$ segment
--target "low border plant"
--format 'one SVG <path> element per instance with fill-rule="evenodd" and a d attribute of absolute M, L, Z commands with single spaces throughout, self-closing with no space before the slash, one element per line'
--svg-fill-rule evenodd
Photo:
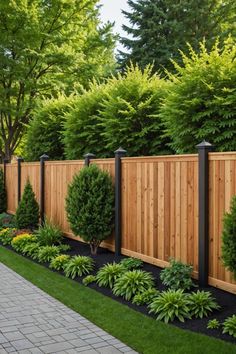
<path fill-rule="evenodd" d="M 84 278 L 83 278 L 82 282 L 84 286 L 85 285 L 86 286 L 94 282 L 96 282 L 96 276 L 94 275 L 88 275 Z"/>
<path fill-rule="evenodd" d="M 82 256 L 78 255 L 80 256 L 75 256 L 71 258 L 69 262 L 67 264 L 64 270 L 66 277 L 70 277 L 73 279 L 77 276 L 81 276 L 87 274 L 88 274 L 93 271 L 94 267 L 94 262 L 92 258 L 87 256 Z"/>
<path fill-rule="evenodd" d="M 213 320 L 209 320 L 207 325 L 207 329 L 219 329 L 220 327 L 220 322 L 216 319 L 211 319 Z"/>
<path fill-rule="evenodd" d="M 143 265 L 143 261 L 137 258 L 131 257 L 127 257 L 129 258 L 124 258 L 120 263 L 125 269 L 129 270 L 138 269 L 142 267 Z"/>
<path fill-rule="evenodd" d="M 216 302 L 211 293 L 209 292 L 204 291 L 200 291 L 198 290 L 197 292 L 193 292 L 188 296 L 190 312 L 192 317 L 199 318 L 207 317 L 213 310 L 218 310 L 220 307 Z"/>
<path fill-rule="evenodd" d="M 57 246 L 43 246 L 42 248 L 41 246 L 38 252 L 38 258 L 37 256 L 38 261 L 42 263 L 51 262 L 53 258 L 57 257 L 59 255 L 60 251 L 59 247 Z"/>
<path fill-rule="evenodd" d="M 223 334 L 228 334 L 233 337 L 236 338 L 236 315 L 229 316 L 231 317 L 226 318 L 222 325 L 223 327 Z"/>
<path fill-rule="evenodd" d="M 12 228 L 5 228 L 0 231 L 0 241 L 4 246 L 6 245 L 10 245 L 12 241 L 15 236 L 15 233 L 16 229 Z"/>
<path fill-rule="evenodd" d="M 51 260 L 49 267 L 52 269 L 59 271 L 64 270 L 70 259 L 70 257 L 69 255 L 61 254 Z"/>
<path fill-rule="evenodd" d="M 96 278 L 98 286 L 102 287 L 102 286 L 106 287 L 113 288 L 115 282 L 125 271 L 125 269 L 122 264 L 113 262 L 114 263 L 109 263 L 100 268 L 96 276 Z"/>
<path fill-rule="evenodd" d="M 25 233 L 26 234 L 22 234 L 15 236 L 12 240 L 11 245 L 14 250 L 21 253 L 23 252 L 24 248 L 27 244 L 30 244 L 36 241 L 35 236 L 31 234 Z"/>
<path fill-rule="evenodd" d="M 133 299 L 132 302 L 134 304 L 139 305 L 137 306 L 143 305 L 147 305 L 151 303 L 159 294 L 160 293 L 157 289 L 153 288 L 150 288 L 141 293 L 136 294 Z"/>

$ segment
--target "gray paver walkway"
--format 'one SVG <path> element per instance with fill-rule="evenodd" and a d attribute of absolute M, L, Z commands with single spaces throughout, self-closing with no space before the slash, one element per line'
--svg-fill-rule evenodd
<path fill-rule="evenodd" d="M 79 353 L 94 354 L 98 353 L 103 354 L 136 353 L 136 352 L 89 321 L 50 296 L 11 270 L 0 262 L 0 354 L 10 353 L 29 354 L 51 353 L 70 354 Z"/>

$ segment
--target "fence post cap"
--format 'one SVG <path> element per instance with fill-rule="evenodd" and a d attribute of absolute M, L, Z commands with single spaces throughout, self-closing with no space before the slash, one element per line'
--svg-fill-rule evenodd
<path fill-rule="evenodd" d="M 92 153 L 88 153 L 83 155 L 84 157 L 85 158 L 89 158 L 89 159 L 97 157 L 96 156 L 96 155 Z"/>
<path fill-rule="evenodd" d="M 120 147 L 114 152 L 116 156 L 117 155 L 126 155 L 127 151 L 125 150 L 121 147 Z"/>
<path fill-rule="evenodd" d="M 17 156 L 19 157 L 16 157 L 16 160 L 19 162 L 23 162 L 24 160 L 21 156 Z"/>
<path fill-rule="evenodd" d="M 9 163 L 9 159 L 8 158 L 4 158 L 3 161 L 5 163 Z"/>
<path fill-rule="evenodd" d="M 199 149 L 207 149 L 212 150 L 214 149 L 214 145 L 211 144 L 205 140 L 203 140 L 200 144 L 196 145 L 196 148 Z"/>
<path fill-rule="evenodd" d="M 40 156 L 40 161 L 42 161 L 49 160 L 49 156 L 45 154 L 44 154 Z"/>

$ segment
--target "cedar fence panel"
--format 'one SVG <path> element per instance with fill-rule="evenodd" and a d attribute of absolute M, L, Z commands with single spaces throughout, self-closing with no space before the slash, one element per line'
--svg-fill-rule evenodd
<path fill-rule="evenodd" d="M 40 164 L 39 162 L 23 163 L 25 162 L 21 163 L 21 197 L 23 194 L 24 188 L 27 181 L 28 180 L 29 180 L 32 186 L 32 188 L 35 194 L 37 202 L 39 203 L 40 185 Z"/>
<path fill-rule="evenodd" d="M 6 182 L 7 202 L 7 212 L 11 214 L 15 214 L 17 206 L 17 181 L 18 175 L 17 170 L 17 166 L 16 162 L 11 164 L 7 163 L 5 167 L 6 169 L 6 174 L 5 178 Z"/>

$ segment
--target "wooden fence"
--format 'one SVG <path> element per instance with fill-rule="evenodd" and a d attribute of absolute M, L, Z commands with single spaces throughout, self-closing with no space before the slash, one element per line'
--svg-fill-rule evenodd
<path fill-rule="evenodd" d="M 198 154 L 190 155 L 176 155 L 170 156 L 122 158 L 121 162 L 122 178 L 121 182 L 122 212 L 122 221 L 121 225 L 122 237 L 121 250 L 123 254 L 140 258 L 147 262 L 163 267 L 167 266 L 169 258 L 172 257 L 193 265 L 194 269 L 194 277 L 198 277 L 199 264 L 198 253 L 199 247 L 198 243 L 199 233 L 198 227 L 199 217 L 198 197 L 199 193 L 199 175 Z M 224 213 L 229 210 L 231 197 L 236 194 L 236 152 L 230 153 L 209 153 L 209 275 L 208 280 L 211 285 L 236 293 L 236 283 L 229 272 L 223 267 L 221 259 L 221 244 L 222 222 Z M 75 238 L 70 229 L 66 218 L 65 207 L 65 198 L 67 191 L 67 187 L 75 173 L 79 172 L 84 165 L 84 161 L 45 161 L 45 215 L 59 225 L 68 237 Z M 17 164 L 7 164 L 5 168 L 6 172 L 6 183 L 8 202 L 8 212 L 15 213 L 17 205 Z M 38 201 L 40 193 L 39 189 L 40 163 L 21 163 L 21 192 L 23 190 L 26 178 L 29 177 Z M 90 163 L 96 163 L 100 168 L 109 172 L 115 180 L 115 159 L 94 159 Z M 114 234 L 102 244 L 114 251 Z"/>

